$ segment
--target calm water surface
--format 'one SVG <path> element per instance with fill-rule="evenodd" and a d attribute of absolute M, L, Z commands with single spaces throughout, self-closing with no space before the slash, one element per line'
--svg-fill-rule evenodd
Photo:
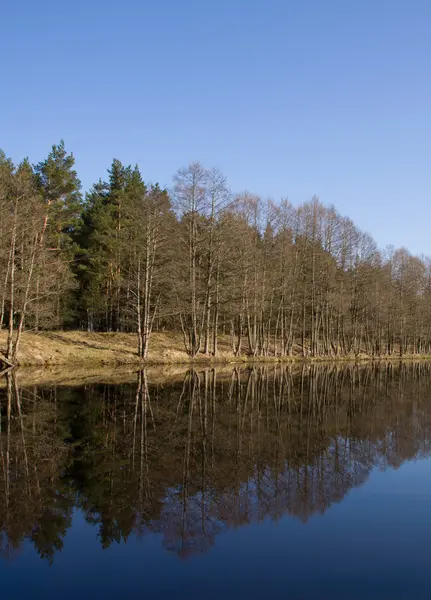
<path fill-rule="evenodd" d="M 179 378 L 155 381 L 149 373 L 136 374 L 128 384 L 84 384 L 76 386 L 20 386 L 20 375 L 0 380 L 0 574 L 1 598 L 93 598 L 318 598 L 393 598 L 412 599 L 431 598 L 431 364 L 411 365 L 268 367 L 227 371 L 190 371 Z"/>

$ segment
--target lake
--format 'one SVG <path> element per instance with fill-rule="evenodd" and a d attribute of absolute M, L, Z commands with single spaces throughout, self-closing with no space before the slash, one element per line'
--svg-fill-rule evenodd
<path fill-rule="evenodd" d="M 22 385 L 20 373 L 0 380 L 0 581 L 2 598 L 82 598 L 226 598 L 335 598 L 418 599 L 431 597 L 430 541 L 431 533 L 431 363 L 420 362 L 411 364 L 258 366 L 232 369 L 200 369 L 163 377 L 146 372 L 129 375 L 122 383 L 75 383 L 71 385 Z"/>

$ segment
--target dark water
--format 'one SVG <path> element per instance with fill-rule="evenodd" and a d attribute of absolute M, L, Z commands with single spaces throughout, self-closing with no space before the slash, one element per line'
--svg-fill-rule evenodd
<path fill-rule="evenodd" d="M 431 367 L 430 363 L 365 367 L 318 366 L 308 367 L 260 367 L 227 373 L 213 370 L 189 373 L 170 382 L 152 383 L 154 377 L 141 372 L 130 384 L 96 384 L 68 387 L 21 387 L 18 377 L 0 380 L 1 423 L 0 440 L 0 598 L 189 598 L 411 598 L 431 598 Z"/>

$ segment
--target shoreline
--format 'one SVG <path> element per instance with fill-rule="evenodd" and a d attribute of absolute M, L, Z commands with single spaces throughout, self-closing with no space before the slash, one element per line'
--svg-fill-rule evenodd
<path fill-rule="evenodd" d="M 252 357 L 245 354 L 238 357 L 231 352 L 229 336 L 222 337 L 219 343 L 220 351 L 216 357 L 202 355 L 192 358 L 183 350 L 181 334 L 173 332 L 165 333 L 154 332 L 151 341 L 149 356 L 144 362 L 136 354 L 136 335 L 127 333 L 90 333 L 78 331 L 46 332 L 24 332 L 16 366 L 20 368 L 69 367 L 131 367 L 135 368 L 173 366 L 217 366 L 263 364 L 337 363 L 396 362 L 420 360 L 431 360 L 431 355 L 391 355 L 371 356 L 364 353 L 357 355 L 332 356 L 328 355 L 304 357 L 298 352 L 290 356 L 262 356 Z M 0 334 L 0 351 L 5 345 L 7 332 L 3 331 Z"/>

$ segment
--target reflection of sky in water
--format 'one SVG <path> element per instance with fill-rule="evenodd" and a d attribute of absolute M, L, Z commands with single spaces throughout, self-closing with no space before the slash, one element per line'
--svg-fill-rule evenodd
<path fill-rule="evenodd" d="M 106 550 L 101 551 L 96 528 L 87 524 L 81 512 L 76 512 L 62 552 L 57 555 L 53 568 L 42 562 L 28 544 L 17 560 L 1 564 L 0 572 L 5 598 L 22 598 L 28 593 L 37 598 L 51 598 L 57 593 L 63 598 L 124 597 L 124 590 L 141 598 L 177 597 L 182 598 L 280 598 L 426 598 L 431 585 L 431 572 L 429 568 L 429 539 L 431 532 L 431 460 L 407 462 L 397 470 L 373 471 L 365 485 L 351 491 L 342 502 L 335 504 L 322 515 L 314 515 L 305 525 L 293 517 L 285 516 L 275 522 L 268 518 L 261 522 L 226 531 L 219 535 L 211 552 L 194 556 L 192 560 L 183 561 L 163 548 L 161 533 L 140 538 L 134 536 L 126 543 L 114 544 Z M 45 595 L 46 588 L 54 595 Z"/>

